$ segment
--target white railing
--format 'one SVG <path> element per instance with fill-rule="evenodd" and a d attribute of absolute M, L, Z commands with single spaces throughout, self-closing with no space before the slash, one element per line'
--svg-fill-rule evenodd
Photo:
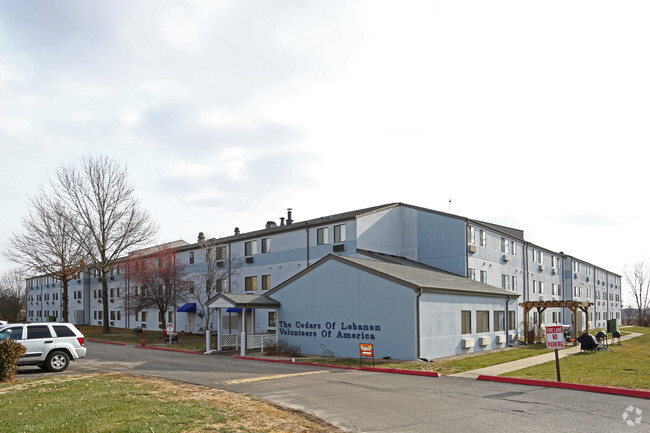
<path fill-rule="evenodd" d="M 252 335 L 247 335 L 247 349 L 261 349 L 263 353 L 264 349 L 277 345 L 277 334 L 254 334 Z M 224 334 L 220 337 L 221 341 L 222 347 L 234 347 L 239 349 L 241 342 L 241 334 Z"/>

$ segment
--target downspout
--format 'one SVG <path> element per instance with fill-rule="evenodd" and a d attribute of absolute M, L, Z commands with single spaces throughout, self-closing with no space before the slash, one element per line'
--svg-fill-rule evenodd
<path fill-rule="evenodd" d="M 308 268 L 310 265 L 310 254 L 309 256 L 310 248 L 309 228 L 309 226 L 306 226 L 306 242 L 307 240 L 306 247 L 306 267 Z"/>
<path fill-rule="evenodd" d="M 231 243 L 229 242 L 227 243 L 228 247 L 228 290 L 227 294 L 231 292 L 231 273 L 232 275 L 231 268 L 232 261 L 231 250 Z"/>
<path fill-rule="evenodd" d="M 465 250 L 464 254 L 465 260 L 465 277 L 469 279 L 468 268 L 468 254 L 469 256 L 468 247 L 469 243 L 468 234 L 470 228 L 469 221 L 470 220 L 466 220 L 465 241 Z"/>
<path fill-rule="evenodd" d="M 416 297 L 416 323 L 417 321 L 416 327 L 417 349 L 417 359 L 421 359 L 421 349 L 420 332 L 421 334 L 420 325 L 420 298 L 422 294 L 422 288 L 419 288 L 419 291 Z"/>
<path fill-rule="evenodd" d="M 509 306 L 510 296 L 506 296 L 505 312 L 505 316 L 504 320 L 505 326 L 504 332 L 505 330 L 506 345 L 510 347 L 509 334 L 509 329 L 510 325 L 509 316 Z"/>

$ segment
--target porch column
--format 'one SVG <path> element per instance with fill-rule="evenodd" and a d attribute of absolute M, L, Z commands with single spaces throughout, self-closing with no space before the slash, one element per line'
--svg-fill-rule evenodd
<path fill-rule="evenodd" d="M 217 330 L 218 334 L 217 335 L 217 351 L 220 352 L 222 351 L 222 325 L 221 312 L 221 308 L 216 308 Z"/>
<path fill-rule="evenodd" d="M 246 355 L 246 348 L 247 344 L 246 337 L 246 307 L 244 306 L 242 307 L 241 324 L 241 334 L 240 355 L 242 357 Z"/>

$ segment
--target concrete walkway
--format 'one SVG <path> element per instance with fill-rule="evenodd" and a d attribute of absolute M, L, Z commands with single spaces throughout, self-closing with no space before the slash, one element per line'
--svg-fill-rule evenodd
<path fill-rule="evenodd" d="M 548 353 L 541 355 L 525 358 L 510 362 L 495 365 L 474 370 L 467 371 L 451 375 L 453 377 L 463 377 L 475 379 L 480 375 L 489 375 L 496 376 L 513 371 L 556 360 L 554 350 L 549 350 Z M 560 358 L 579 353 L 580 349 L 579 343 L 577 346 L 572 346 L 558 352 Z M 625 341 L 643 335 L 638 333 L 631 333 L 621 337 L 621 341 Z"/>

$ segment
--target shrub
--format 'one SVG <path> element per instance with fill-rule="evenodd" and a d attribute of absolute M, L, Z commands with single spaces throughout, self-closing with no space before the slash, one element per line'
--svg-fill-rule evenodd
<path fill-rule="evenodd" d="M 11 381 L 15 378 L 18 368 L 17 364 L 20 357 L 24 355 L 26 351 L 26 347 L 9 339 L 4 339 L 0 341 L 0 382 Z"/>
<path fill-rule="evenodd" d="M 300 346 L 288 344 L 285 340 L 279 340 L 276 346 L 274 352 L 272 349 L 271 353 L 273 354 L 293 357 L 297 357 L 301 356 L 301 350 Z"/>

